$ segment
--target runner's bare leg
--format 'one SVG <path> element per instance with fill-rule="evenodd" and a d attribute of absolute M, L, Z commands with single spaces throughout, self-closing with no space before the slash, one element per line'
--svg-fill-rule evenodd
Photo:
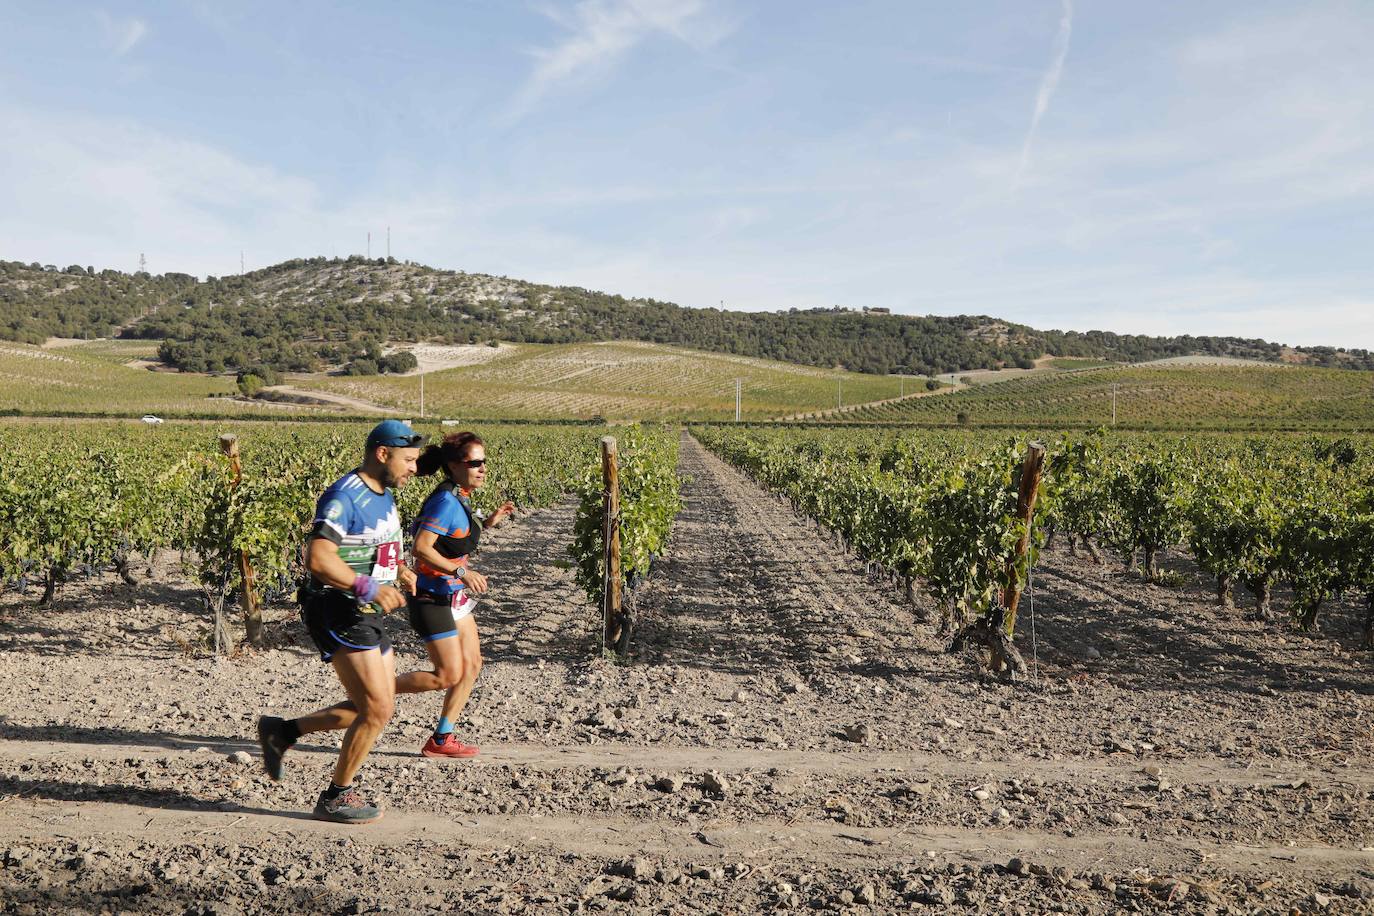
<path fill-rule="evenodd" d="M 350 786 L 361 765 L 394 712 L 395 690 L 395 651 L 382 655 L 378 649 L 337 652 L 331 661 L 356 710 L 344 736 L 333 779 L 335 786 Z M 341 720 L 348 711 L 340 710 L 333 714 Z M 326 714 L 331 710 L 322 710 L 318 715 Z"/>
<path fill-rule="evenodd" d="M 442 706 L 441 715 L 450 721 L 456 721 L 466 705 L 468 701 L 482 666 L 479 638 L 475 619 L 471 614 L 457 621 L 458 636 L 456 640 L 445 640 L 460 643 L 463 662 L 461 680 L 446 693 Z"/>
<path fill-rule="evenodd" d="M 433 667 L 433 671 L 413 671 L 402 674 L 396 680 L 396 693 L 401 694 L 420 693 L 454 688 L 460 683 L 464 672 L 464 662 L 460 638 L 451 637 L 427 642 L 426 646 Z"/>

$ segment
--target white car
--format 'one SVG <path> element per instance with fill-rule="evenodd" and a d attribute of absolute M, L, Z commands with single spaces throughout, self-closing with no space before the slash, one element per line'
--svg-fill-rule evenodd
<path fill-rule="evenodd" d="M 142 422 L 151 425 L 156 425 L 164 423 L 163 419 L 151 414 L 142 416 Z"/>

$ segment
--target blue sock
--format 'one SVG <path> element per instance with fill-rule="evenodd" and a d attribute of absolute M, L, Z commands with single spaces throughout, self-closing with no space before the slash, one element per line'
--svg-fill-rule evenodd
<path fill-rule="evenodd" d="M 445 736 L 453 732 L 453 724 L 445 717 L 441 716 L 435 731 L 435 736 Z"/>

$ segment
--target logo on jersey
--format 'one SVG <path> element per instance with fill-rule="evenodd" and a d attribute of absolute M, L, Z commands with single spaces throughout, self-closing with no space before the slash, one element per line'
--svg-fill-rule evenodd
<path fill-rule="evenodd" d="M 343 513 L 345 507 L 342 501 L 335 499 L 330 501 L 326 508 L 325 517 L 332 521 L 337 521 Z"/>

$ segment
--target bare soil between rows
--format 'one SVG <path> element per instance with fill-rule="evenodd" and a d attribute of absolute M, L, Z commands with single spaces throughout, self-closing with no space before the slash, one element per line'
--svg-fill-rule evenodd
<path fill-rule="evenodd" d="M 628 662 L 601 661 L 595 614 L 574 584 L 566 555 L 573 504 L 531 513 L 499 531 L 476 561 L 494 586 L 477 610 L 487 664 L 460 734 L 485 749 L 473 762 L 427 761 L 416 754 L 438 712 L 437 696 L 405 696 L 361 777 L 389 811 L 379 825 L 347 829 L 306 818 L 330 770 L 336 739 L 313 735 L 291 753 L 282 783 L 264 778 L 251 735 L 259 713 L 302 714 L 342 695 L 287 604 L 269 608 L 271 648 L 214 660 L 200 650 L 208 625 L 197 594 L 170 560 L 135 588 L 106 573 L 67 586 L 53 609 L 36 611 L 37 593 L 0 595 L 0 912 L 750 912 L 797 909 L 887 912 L 927 907 L 970 912 L 1374 912 L 1374 693 L 1353 605 L 1333 607 L 1317 635 L 1219 610 L 1186 559 L 1169 559 L 1175 585 L 1158 586 L 1052 547 L 1041 557 L 1018 637 L 1036 676 L 1017 686 L 982 679 L 969 659 L 945 653 L 922 597 L 915 604 L 813 525 L 685 437 L 685 502 L 666 555 L 632 598 L 641 624 Z M 388 619 L 404 669 L 424 666 L 423 650 L 401 617 Z"/>

